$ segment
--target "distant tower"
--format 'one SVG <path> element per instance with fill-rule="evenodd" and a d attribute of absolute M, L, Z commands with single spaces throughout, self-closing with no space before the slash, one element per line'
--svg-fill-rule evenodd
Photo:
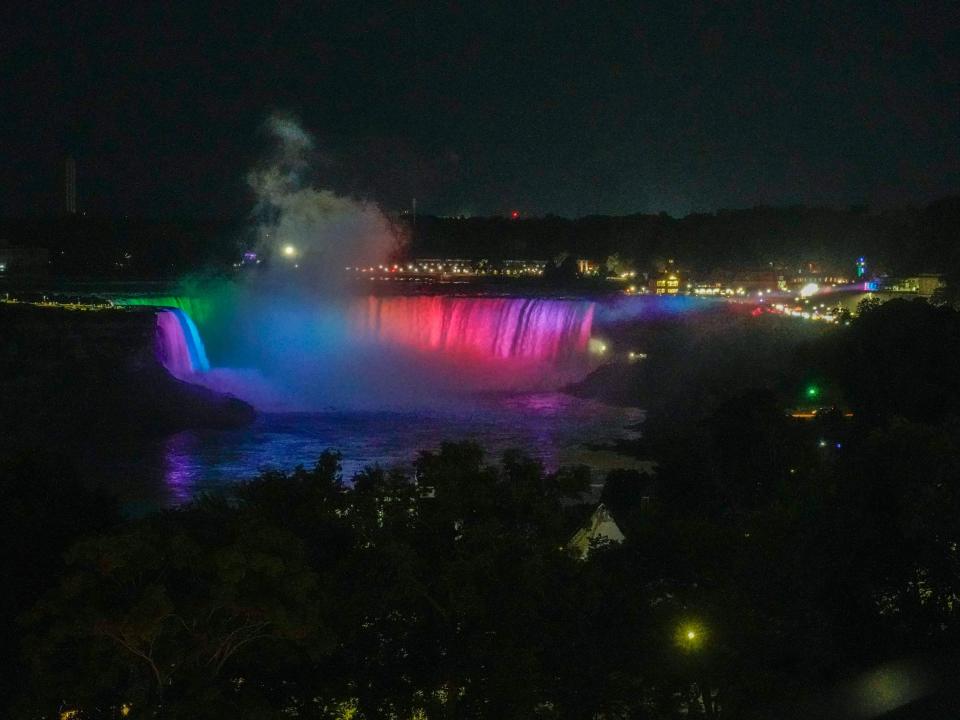
<path fill-rule="evenodd" d="M 67 157 L 65 161 L 65 188 L 64 205 L 66 213 L 71 215 L 76 214 L 77 210 L 76 171 L 76 165 L 75 160 L 71 157 Z"/>

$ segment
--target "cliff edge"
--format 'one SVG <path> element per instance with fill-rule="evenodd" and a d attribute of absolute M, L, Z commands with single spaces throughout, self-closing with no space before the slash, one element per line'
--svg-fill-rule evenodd
<path fill-rule="evenodd" d="M 164 434 L 192 428 L 235 428 L 251 423 L 256 415 L 253 407 L 243 401 L 174 378 L 155 357 L 156 317 L 152 310 L 135 311 L 115 309 L 85 310 L 0 302 L 0 435 L 5 440 L 28 444 L 56 442 L 60 438 L 84 438 L 94 436 L 101 442 L 108 437 Z"/>

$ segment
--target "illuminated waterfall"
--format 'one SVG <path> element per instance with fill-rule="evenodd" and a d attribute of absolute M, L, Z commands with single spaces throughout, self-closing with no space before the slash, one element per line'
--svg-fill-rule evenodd
<path fill-rule="evenodd" d="M 583 300 L 545 298 L 428 296 L 371 296 L 318 306 L 327 323 L 342 324 L 341 335 L 333 329 L 327 343 L 348 346 L 356 341 L 391 346 L 457 358 L 484 360 L 518 360 L 557 363 L 585 354 L 595 319 L 596 303 Z M 267 328 L 283 327 L 289 320 L 282 303 L 239 302 L 233 297 L 182 296 L 115 298 L 117 305 L 151 305 L 170 308 L 157 314 L 161 334 L 169 337 L 161 351 L 171 372 L 187 374 L 209 369 L 206 353 L 194 319 L 213 337 L 222 354 L 237 356 L 247 354 L 235 334 L 235 327 L 249 327 L 246 339 L 264 336 L 253 328 L 259 321 Z M 174 338 L 179 328 L 184 339 L 182 348 Z M 309 307 L 310 299 L 303 299 L 302 307 Z"/>
<path fill-rule="evenodd" d="M 592 301 L 570 299 L 433 295 L 350 297 L 326 300 L 300 296 L 229 296 L 225 293 L 212 300 L 188 296 L 156 297 L 157 357 L 174 377 L 246 400 L 261 409 L 311 411 L 318 408 L 344 407 L 383 408 L 452 404 L 475 392 L 553 390 L 583 376 L 597 360 L 587 352 L 598 306 Z M 192 318 L 186 307 L 207 308 L 206 322 Z M 208 346 L 214 366 L 208 361 Z"/>
<path fill-rule="evenodd" d="M 594 302 L 537 298 L 487 298 L 440 296 L 371 296 L 355 303 L 351 309 L 350 326 L 360 337 L 377 342 L 448 355 L 493 360 L 519 359 L 546 362 L 561 361 L 585 352 L 590 337 L 594 313 Z"/>
<path fill-rule="evenodd" d="M 180 379 L 187 379 L 199 372 L 206 372 L 210 367 L 204 345 L 196 326 L 188 314 L 178 308 L 171 308 L 157 312 L 157 351 L 159 360 L 170 373 Z"/>

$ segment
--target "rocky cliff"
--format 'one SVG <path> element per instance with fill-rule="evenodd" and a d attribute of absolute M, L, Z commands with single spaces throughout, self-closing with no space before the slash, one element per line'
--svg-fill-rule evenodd
<path fill-rule="evenodd" d="M 248 403 L 175 379 L 155 358 L 156 318 L 152 311 L 70 309 L 19 304 L 0 303 L 0 432 L 3 440 L 20 444 L 94 437 L 99 443 L 114 436 L 162 434 L 190 428 L 226 428 L 242 426 L 254 420 L 254 410 Z"/>

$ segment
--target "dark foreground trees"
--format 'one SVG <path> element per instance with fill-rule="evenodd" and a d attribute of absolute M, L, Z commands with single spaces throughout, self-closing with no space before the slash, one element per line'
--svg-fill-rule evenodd
<path fill-rule="evenodd" d="M 497 468 L 484 465 L 479 447 L 450 444 L 418 461 L 416 485 L 407 477 L 371 469 L 343 486 L 336 455 L 324 455 L 314 469 L 267 475 L 238 489 L 229 499 L 204 499 L 189 507 L 126 524 L 115 531 L 80 542 L 69 551 L 63 582 L 28 614 L 33 684 L 17 711 L 29 716 L 50 716 L 61 705 L 82 710 L 84 717 L 112 717 L 121 712 L 147 717 L 272 717 L 274 713 L 295 712 L 302 717 L 418 717 L 522 717 L 554 700 L 559 670 L 548 656 L 578 615 L 577 576 L 584 570 L 564 548 L 581 508 L 568 508 L 562 500 L 583 489 L 571 474 L 545 476 L 539 464 L 510 453 Z"/>
<path fill-rule="evenodd" d="M 324 455 L 314 469 L 262 476 L 228 500 L 214 499 L 131 523 L 73 546 L 62 581 L 27 616 L 29 669 L 15 716 L 55 717 L 59 708 L 82 710 L 80 717 L 567 718 L 771 717 L 828 692 L 837 681 L 887 660 L 958 647 L 960 500 L 955 432 L 900 422 L 865 436 L 861 452 L 795 459 L 795 482 L 761 495 L 708 482 L 700 457 L 665 465 L 659 478 L 676 486 L 652 504 L 631 492 L 628 473 L 615 478 L 617 511 L 629 536 L 624 545 L 598 547 L 582 562 L 565 545 L 583 518 L 584 506 L 567 504 L 576 485 L 515 454 L 491 468 L 472 445 L 449 445 L 419 460 L 418 481 L 373 469 L 342 485 L 335 455 Z"/>

